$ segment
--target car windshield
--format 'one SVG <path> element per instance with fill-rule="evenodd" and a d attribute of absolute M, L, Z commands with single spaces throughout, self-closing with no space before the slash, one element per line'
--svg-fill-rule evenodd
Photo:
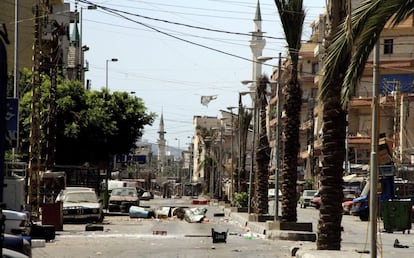
<path fill-rule="evenodd" d="M 137 191 L 135 189 L 123 188 L 119 188 L 117 189 L 113 189 L 111 193 L 111 195 L 116 196 L 128 196 L 137 197 Z"/>
<path fill-rule="evenodd" d="M 87 192 L 74 192 L 68 193 L 64 196 L 63 201 L 64 202 L 89 202 L 94 203 L 98 202 L 97 198 L 94 192 L 90 191 Z"/>
<path fill-rule="evenodd" d="M 308 196 L 313 197 L 316 192 L 317 191 L 304 191 L 304 196 Z"/>

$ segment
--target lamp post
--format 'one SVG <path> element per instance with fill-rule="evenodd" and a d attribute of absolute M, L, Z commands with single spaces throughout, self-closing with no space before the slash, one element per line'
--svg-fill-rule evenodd
<path fill-rule="evenodd" d="M 241 181 L 240 174 L 243 168 L 244 171 L 244 167 L 242 167 L 242 120 L 244 116 L 244 110 L 242 102 L 242 96 L 249 94 L 253 94 L 255 92 L 253 91 L 242 91 L 244 92 L 239 92 L 238 109 L 238 125 L 239 129 L 238 136 L 238 142 L 239 146 L 238 151 L 238 171 L 237 180 L 238 178 L 237 187 L 237 191 L 238 193 L 241 189 Z"/>
<path fill-rule="evenodd" d="M 274 180 L 275 188 L 275 193 L 274 216 L 274 222 L 279 220 L 278 212 L 279 214 L 279 193 L 278 195 L 279 189 L 279 178 L 281 162 L 280 153 L 280 146 L 281 130 L 282 132 L 281 125 L 281 68 L 281 53 L 279 53 L 277 57 L 267 57 L 263 56 L 257 57 L 259 61 L 264 62 L 278 57 L 278 76 L 276 84 L 277 88 L 276 89 L 277 104 L 276 109 L 276 118 L 277 120 L 275 130 L 275 176 Z"/>
<path fill-rule="evenodd" d="M 96 10 L 98 6 L 94 5 L 89 5 L 86 7 L 81 7 L 80 14 L 80 19 L 79 17 L 80 23 L 80 28 L 79 47 L 78 45 L 79 51 L 79 62 L 80 76 L 80 80 L 84 85 L 84 55 L 83 53 L 88 50 L 89 50 L 89 47 L 85 46 L 83 46 L 83 9 L 92 10 Z"/>
<path fill-rule="evenodd" d="M 113 58 L 111 59 L 107 59 L 106 62 L 106 83 L 105 85 L 107 91 L 108 89 L 108 63 L 111 62 L 117 62 L 118 60 L 117 58 Z"/>
<path fill-rule="evenodd" d="M 189 172 L 189 183 L 192 183 L 193 181 L 193 173 L 192 169 L 193 157 L 194 156 L 193 153 L 194 145 L 193 141 L 193 137 L 189 136 L 186 137 L 192 141 L 189 144 L 189 162 L 188 166 Z"/>
<path fill-rule="evenodd" d="M 258 124 L 257 121 L 257 105 L 256 101 L 257 99 L 256 96 L 257 94 L 254 90 L 252 95 L 253 103 L 253 126 L 252 139 L 251 158 L 249 176 L 248 200 L 248 214 L 250 214 L 251 210 L 252 189 L 253 180 L 254 164 L 254 151 L 256 143 L 256 132 L 257 132 L 256 128 Z M 249 80 L 246 80 L 242 81 L 242 84 L 246 85 L 250 83 L 256 83 L 256 81 Z"/>
<path fill-rule="evenodd" d="M 231 106 L 226 108 L 230 111 L 231 117 L 231 157 L 231 185 L 230 195 L 229 197 L 231 201 L 233 199 L 234 185 L 234 159 L 234 136 L 234 118 L 233 109 L 235 109 L 238 107 Z"/>
<path fill-rule="evenodd" d="M 275 207 L 274 216 L 274 220 L 275 222 L 279 220 L 279 193 L 278 195 L 279 190 L 279 186 L 280 162 L 281 158 L 280 157 L 280 146 L 281 140 L 280 142 L 281 128 L 281 53 L 279 53 L 278 67 L 277 90 L 277 105 L 276 109 L 277 115 L 277 121 L 275 133 L 275 177 L 274 181 L 275 187 L 275 202 L 274 209 Z"/>
<path fill-rule="evenodd" d="M 179 152 L 177 160 L 177 173 L 176 177 L 180 180 L 178 181 L 181 181 L 180 172 L 180 162 L 181 158 L 180 143 L 180 139 L 178 138 L 176 138 L 174 139 L 178 141 L 178 152 Z"/>

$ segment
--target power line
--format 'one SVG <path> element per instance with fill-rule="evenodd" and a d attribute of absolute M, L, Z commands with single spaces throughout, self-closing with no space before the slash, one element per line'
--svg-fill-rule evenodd
<path fill-rule="evenodd" d="M 231 31 L 220 30 L 203 27 L 186 24 L 177 22 L 173 22 L 168 20 L 160 19 L 133 13 L 117 9 L 107 7 L 100 5 L 95 4 L 92 2 L 85 0 L 79 0 L 79 1 L 89 5 L 94 5 L 101 9 L 106 11 L 112 13 L 119 15 L 121 17 L 131 20 L 131 19 L 124 16 L 119 13 L 121 13 L 146 19 L 162 22 L 170 24 L 182 26 L 191 28 L 196 29 L 208 31 L 222 33 L 235 35 L 246 36 L 252 36 L 252 33 L 231 32 Z M 286 40 L 286 38 L 282 37 L 263 36 L 263 38 L 266 38 L 280 40 Z"/>

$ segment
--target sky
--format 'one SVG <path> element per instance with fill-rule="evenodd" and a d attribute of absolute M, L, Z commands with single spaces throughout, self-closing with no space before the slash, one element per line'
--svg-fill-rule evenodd
<path fill-rule="evenodd" d="M 115 1 L 105 0 L 89 0 L 98 6 L 98 10 L 88 10 L 87 5 L 80 1 L 72 0 L 64 0 L 70 3 L 72 11 L 78 2 L 77 8 L 82 8 L 82 44 L 89 46 L 89 51 L 85 52 L 85 58 L 89 64 L 89 70 L 84 76 L 91 81 L 91 90 L 99 90 L 105 87 L 108 74 L 108 87 L 111 92 L 118 91 L 129 92 L 142 99 L 149 112 L 154 112 L 158 115 L 152 126 L 145 126 L 142 140 L 157 144 L 160 116 L 163 113 L 167 145 L 176 148 L 187 149 L 194 134 L 193 116 L 206 116 L 221 117 L 221 110 L 226 110 L 230 106 L 237 106 L 238 102 L 239 92 L 248 90 L 248 86 L 241 84 L 242 80 L 252 80 L 252 53 L 249 45 L 250 33 L 254 28 L 253 21 L 258 0 L 119 0 Z M 278 53 L 286 54 L 286 43 L 276 7 L 273 0 L 260 0 L 263 33 L 267 36 L 263 56 L 274 57 L 263 65 L 263 73 L 271 76 L 272 66 L 277 65 Z M 302 39 L 307 40 L 311 34 L 310 25 L 323 11 L 325 0 L 303 0 L 306 14 Z M 217 96 L 206 106 L 201 104 L 201 96 Z M 109 61 L 106 70 L 106 62 L 114 58 L 119 60 L 115 62 Z M 248 95 L 242 101 L 249 104 Z"/>

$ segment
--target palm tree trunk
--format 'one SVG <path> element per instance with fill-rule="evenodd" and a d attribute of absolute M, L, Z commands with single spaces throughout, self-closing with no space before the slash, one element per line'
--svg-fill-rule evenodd
<path fill-rule="evenodd" d="M 254 212 L 258 214 L 268 214 L 268 190 L 269 186 L 268 182 L 269 174 L 270 150 L 269 143 L 267 136 L 266 123 L 266 109 L 267 105 L 266 92 L 266 87 L 269 81 L 267 77 L 264 75 L 261 79 L 257 89 L 258 102 L 259 106 L 259 125 L 258 136 L 259 138 L 256 151 L 256 162 L 255 183 L 255 201 Z"/>
<path fill-rule="evenodd" d="M 285 135 L 284 146 L 283 167 L 281 175 L 281 189 L 283 197 L 282 200 L 282 214 L 281 219 L 282 221 L 295 222 L 297 221 L 297 193 L 296 189 L 297 175 L 297 158 L 299 150 L 299 139 L 300 113 L 302 101 L 301 99 L 302 91 L 299 84 L 291 79 L 286 90 L 286 101 L 285 106 L 287 122 L 282 126 L 284 127 L 283 131 Z"/>
<path fill-rule="evenodd" d="M 318 232 L 317 249 L 322 250 L 340 250 L 341 236 L 342 207 L 343 193 L 342 189 L 343 185 L 343 163 L 345 158 L 346 112 L 341 105 L 341 90 L 344 77 L 349 59 L 344 58 L 345 63 L 341 65 L 332 78 L 327 78 L 329 86 L 326 95 L 323 99 L 323 131 L 322 146 L 323 166 L 321 171 L 320 180 L 321 184 L 320 191 L 321 198 L 320 217 L 318 227 Z M 346 15 L 346 0 L 330 0 L 329 16 L 331 23 L 331 29 L 327 37 L 328 45 L 332 39 Z"/>
<path fill-rule="evenodd" d="M 286 114 L 286 123 L 282 126 L 285 137 L 283 144 L 284 146 L 283 165 L 281 175 L 282 207 L 282 221 L 293 222 L 297 222 L 297 193 L 296 189 L 298 156 L 300 147 L 299 139 L 300 114 L 302 102 L 302 91 L 301 86 L 298 80 L 298 65 L 299 51 L 301 47 L 300 39 L 301 40 L 303 24 L 305 15 L 303 8 L 303 0 L 291 0 L 289 1 L 275 0 L 276 4 L 285 34 L 288 45 L 291 64 L 290 78 L 286 86 L 286 99 L 284 107 Z"/>
<path fill-rule="evenodd" d="M 241 144 L 240 148 L 241 152 L 240 151 L 241 159 L 241 165 L 239 173 L 240 186 L 239 189 L 240 192 L 248 192 L 248 188 L 247 183 L 249 180 L 248 175 L 249 175 L 246 170 L 246 155 L 247 143 L 248 129 L 252 118 L 252 114 L 250 112 L 246 111 L 242 110 L 241 132 Z"/>

